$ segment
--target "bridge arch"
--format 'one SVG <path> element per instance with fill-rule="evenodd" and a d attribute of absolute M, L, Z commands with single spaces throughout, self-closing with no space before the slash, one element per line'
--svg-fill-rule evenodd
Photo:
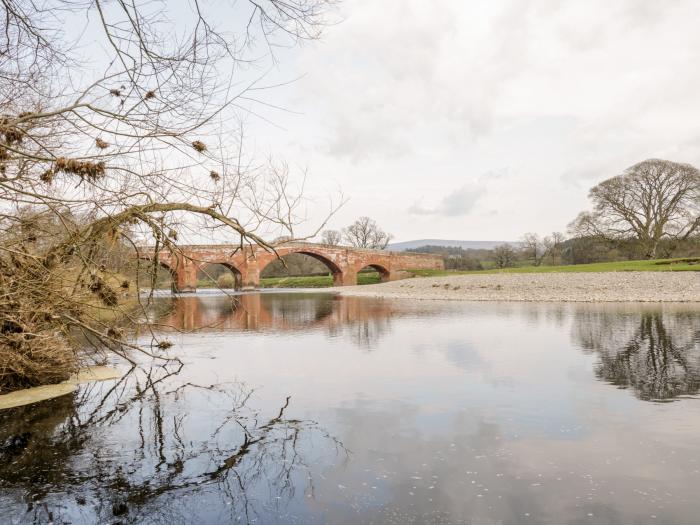
<path fill-rule="evenodd" d="M 170 276 L 171 283 L 170 284 L 171 291 L 174 293 L 178 293 L 178 273 L 176 269 L 170 263 L 158 258 L 157 263 L 158 267 L 165 270 Z M 140 261 L 147 262 L 151 267 L 155 259 L 151 255 L 140 255 L 136 258 Z M 139 270 L 144 269 L 144 267 L 140 267 Z"/>
<path fill-rule="evenodd" d="M 197 261 L 198 273 L 202 273 L 207 277 L 211 278 L 207 271 L 207 266 L 221 266 L 226 268 L 233 276 L 233 289 L 237 290 L 241 290 L 243 286 L 243 274 L 240 269 L 229 260 L 227 259 L 214 259 L 210 260 L 205 260 Z"/>
<path fill-rule="evenodd" d="M 386 268 L 386 266 L 378 262 L 370 262 L 368 263 L 362 263 L 362 265 L 357 271 L 358 274 L 364 270 L 369 268 L 377 272 L 379 276 L 381 282 L 386 282 L 391 280 L 391 274 L 390 270 Z"/>
<path fill-rule="evenodd" d="M 309 256 L 322 263 L 330 272 L 332 276 L 334 286 L 341 286 L 344 282 L 344 271 L 339 265 L 321 251 L 317 251 L 306 247 L 301 247 L 297 248 L 286 248 L 278 251 L 279 258 L 283 259 L 287 256 L 293 254 L 299 254 Z M 273 257 L 260 263 L 259 271 L 261 275 L 265 268 L 278 259 L 277 257 Z"/>

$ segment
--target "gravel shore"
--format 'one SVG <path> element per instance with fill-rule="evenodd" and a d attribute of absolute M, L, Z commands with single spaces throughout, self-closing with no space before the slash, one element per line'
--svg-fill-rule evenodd
<path fill-rule="evenodd" d="M 486 274 L 415 278 L 371 285 L 336 288 L 343 295 L 421 299 L 477 301 L 541 301 L 564 302 L 700 302 L 700 272 L 611 272 L 601 273 Z"/>

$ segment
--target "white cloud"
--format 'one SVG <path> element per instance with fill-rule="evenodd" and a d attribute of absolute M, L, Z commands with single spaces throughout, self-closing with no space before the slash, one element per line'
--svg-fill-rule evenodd
<path fill-rule="evenodd" d="M 408 208 L 408 213 L 419 215 L 443 215 L 449 217 L 455 217 L 467 214 L 471 212 L 478 200 L 485 191 L 484 187 L 464 186 L 447 194 L 435 208 L 426 208 L 418 201 Z"/>
<path fill-rule="evenodd" d="M 700 127 L 697 123 L 700 105 L 697 88 L 700 83 L 700 11 L 693 0 L 661 2 L 618 1 L 562 2 L 558 0 L 425 1 L 419 0 L 353 0 L 341 4 L 344 21 L 328 28 L 324 41 L 304 47 L 292 62 L 290 76 L 307 75 L 284 94 L 282 104 L 305 115 L 282 123 L 289 132 L 283 144 L 271 144 L 291 160 L 307 167 L 318 185 L 332 179 L 352 199 L 339 216 L 339 226 L 359 215 L 370 215 L 399 239 L 422 237 L 519 238 L 523 231 L 561 230 L 585 204 L 588 187 L 650 156 L 700 164 Z M 485 176 L 465 186 L 463 173 L 482 173 L 508 165 L 508 180 Z"/>
<path fill-rule="evenodd" d="M 494 183 L 498 182 L 509 176 L 509 170 L 504 168 L 502 169 L 489 171 L 482 176 L 447 193 L 436 206 L 430 207 L 426 207 L 423 203 L 423 199 L 419 199 L 408 208 L 408 213 L 414 215 L 437 215 L 447 217 L 457 217 L 466 215 L 472 212 L 480 199 L 485 195 L 489 186 L 494 187 Z"/>

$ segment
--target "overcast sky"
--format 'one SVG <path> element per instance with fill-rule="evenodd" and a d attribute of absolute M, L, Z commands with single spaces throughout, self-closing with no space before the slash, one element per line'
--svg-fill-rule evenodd
<path fill-rule="evenodd" d="M 467 2 L 460 0 L 346 0 L 340 7 L 340 22 L 328 28 L 321 42 L 309 44 L 282 57 L 279 78 L 301 78 L 265 97 L 291 111 L 265 114 L 277 125 L 255 122 L 255 148 L 273 151 L 297 167 L 308 169 L 308 184 L 320 210 L 310 216 L 312 225 L 326 207 L 322 195 L 341 189 L 349 201 L 330 226 L 342 227 L 361 215 L 371 216 L 398 240 L 429 238 L 476 240 L 517 240 L 525 232 L 563 231 L 578 212 L 587 207 L 587 189 L 642 159 L 657 157 L 700 165 L 700 30 L 700 7 L 696 1 L 612 0 L 565 2 L 558 0 L 495 0 Z"/>

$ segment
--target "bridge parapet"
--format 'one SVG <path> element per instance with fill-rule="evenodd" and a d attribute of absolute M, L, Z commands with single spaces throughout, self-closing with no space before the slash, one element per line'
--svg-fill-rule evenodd
<path fill-rule="evenodd" d="M 197 274 L 200 268 L 207 264 L 224 264 L 236 275 L 237 288 L 254 289 L 259 286 L 261 272 L 266 266 L 279 257 L 283 257 L 292 253 L 301 253 L 315 258 L 326 265 L 333 277 L 334 286 L 344 286 L 357 284 L 357 272 L 368 266 L 377 270 L 383 281 L 395 280 L 402 271 L 416 269 L 444 269 L 442 257 L 435 254 L 426 254 L 364 249 L 311 243 L 289 243 L 275 247 L 276 254 L 258 246 L 214 245 L 179 245 L 176 253 L 161 249 L 158 254 L 158 262 L 173 274 L 173 290 L 180 292 L 195 292 L 197 284 Z M 139 257 L 152 260 L 155 255 L 154 246 L 144 246 L 139 248 Z"/>

